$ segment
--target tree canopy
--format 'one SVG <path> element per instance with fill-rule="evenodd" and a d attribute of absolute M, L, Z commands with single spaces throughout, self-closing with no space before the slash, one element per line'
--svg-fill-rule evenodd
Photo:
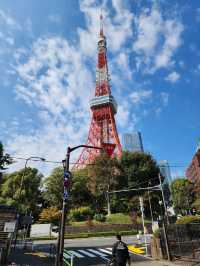
<path fill-rule="evenodd" d="M 115 189 L 118 184 L 119 168 L 118 162 L 116 158 L 112 158 L 108 155 L 104 153 L 104 154 L 101 155 L 95 158 L 93 165 L 88 167 L 88 183 L 90 190 L 95 196 L 100 195 L 108 191 Z"/>
<path fill-rule="evenodd" d="M 130 188 L 133 187 L 145 187 L 149 185 L 158 185 L 159 183 L 158 175 L 159 173 L 159 169 L 155 161 L 150 154 L 138 152 L 123 152 L 122 156 L 119 163 L 120 165 L 122 176 L 124 176 L 125 186 Z"/>
<path fill-rule="evenodd" d="M 3 184 L 2 182 L 0 197 L 0 202 L 4 204 L 16 206 L 19 211 L 23 212 L 31 211 L 34 213 L 32 214 L 37 213 L 38 208 L 37 204 L 39 204 L 41 199 L 40 188 L 42 176 L 43 175 L 39 173 L 37 169 L 28 167 L 24 169 L 14 172 L 13 173 L 4 175 L 3 180 Z M 21 185 L 22 178 L 23 176 L 23 182 L 21 187 Z"/>
<path fill-rule="evenodd" d="M 47 206 L 53 206 L 59 208 L 57 209 L 61 209 L 62 205 L 63 189 L 63 168 L 61 167 L 56 167 L 46 179 L 45 178 L 44 185 L 44 189 L 43 196 Z"/>
<path fill-rule="evenodd" d="M 184 178 L 179 178 L 174 180 L 173 180 L 171 184 L 171 191 L 172 199 L 175 211 L 176 211 L 176 213 L 182 214 L 184 215 L 190 213 L 192 204 L 194 200 L 194 184 L 189 181 L 188 179 Z"/>
<path fill-rule="evenodd" d="M 5 153 L 4 152 L 4 148 L 2 142 L 0 142 L 0 184 L 1 182 L 2 176 L 2 172 L 8 168 L 6 167 L 12 163 L 12 160 L 9 154 Z"/>

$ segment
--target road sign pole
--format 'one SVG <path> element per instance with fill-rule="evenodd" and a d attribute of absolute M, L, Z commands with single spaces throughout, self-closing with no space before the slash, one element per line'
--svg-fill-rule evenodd
<path fill-rule="evenodd" d="M 61 219 L 60 236 L 60 243 L 59 260 L 59 266 L 62 266 L 63 264 L 63 258 L 64 242 L 65 226 L 66 220 L 67 202 L 69 195 L 68 196 L 69 190 L 69 181 L 70 177 L 69 170 L 69 166 L 70 154 L 71 150 L 69 146 L 67 150 L 66 158 L 63 165 L 64 167 L 64 183 L 63 200 L 62 215 Z"/>
<path fill-rule="evenodd" d="M 143 228 L 144 234 L 144 238 L 145 244 L 146 254 L 146 256 L 148 252 L 147 245 L 147 241 L 145 231 L 144 215 L 144 208 L 143 199 L 144 198 L 140 197 L 139 196 L 140 206 L 142 217 Z"/>

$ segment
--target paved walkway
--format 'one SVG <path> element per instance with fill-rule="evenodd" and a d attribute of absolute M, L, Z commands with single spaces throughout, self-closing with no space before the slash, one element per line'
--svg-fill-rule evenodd
<path fill-rule="evenodd" d="M 11 262 L 15 262 L 18 266 L 54 266 L 54 259 L 46 256 L 45 253 L 41 252 L 35 252 L 19 250 L 16 250 L 11 253 L 9 260 L 9 264 L 5 265 L 7 266 L 11 264 Z M 131 266 L 182 266 L 200 266 L 200 261 L 199 263 L 184 261 L 169 262 L 167 261 L 157 261 L 150 259 L 144 258 L 143 256 L 139 255 L 139 259 L 137 254 L 135 258 L 134 257 L 136 255 L 133 255 L 133 262 L 132 262 Z M 93 263 L 88 265 L 91 265 L 89 266 L 100 265 L 104 265 L 106 264 L 98 263 Z M 81 265 L 85 265 L 84 262 L 83 264 L 79 264 Z M 79 265 L 74 265 L 77 266 Z"/>
<path fill-rule="evenodd" d="M 17 265 L 24 266 L 53 266 L 54 264 L 54 259 L 49 258 L 46 256 L 41 252 L 31 252 L 25 251 L 25 252 L 21 250 L 17 250 L 12 252 L 9 258 L 9 262 L 8 266 L 11 262 L 15 262 Z"/>
<path fill-rule="evenodd" d="M 134 263 L 131 264 L 131 266 L 136 266 L 134 265 L 141 266 L 200 266 L 200 260 L 198 263 L 193 261 L 194 262 L 190 261 L 178 260 L 173 262 L 163 261 L 158 261 L 150 259 L 148 260 L 142 261 L 138 261 Z"/>

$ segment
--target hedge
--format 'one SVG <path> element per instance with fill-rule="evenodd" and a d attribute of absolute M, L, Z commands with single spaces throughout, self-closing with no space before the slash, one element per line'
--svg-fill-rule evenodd
<path fill-rule="evenodd" d="M 181 224 L 196 223 L 200 223 L 200 215 L 193 216 L 191 215 L 189 216 L 184 216 L 180 218 L 176 221 L 176 224 Z"/>

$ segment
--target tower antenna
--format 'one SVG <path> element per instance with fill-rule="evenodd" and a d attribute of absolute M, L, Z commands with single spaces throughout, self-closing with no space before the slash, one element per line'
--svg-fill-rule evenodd
<path fill-rule="evenodd" d="M 103 13 L 102 15 L 103 11 L 102 13 L 103 9 L 101 7 L 100 16 L 100 36 L 103 36 Z"/>

